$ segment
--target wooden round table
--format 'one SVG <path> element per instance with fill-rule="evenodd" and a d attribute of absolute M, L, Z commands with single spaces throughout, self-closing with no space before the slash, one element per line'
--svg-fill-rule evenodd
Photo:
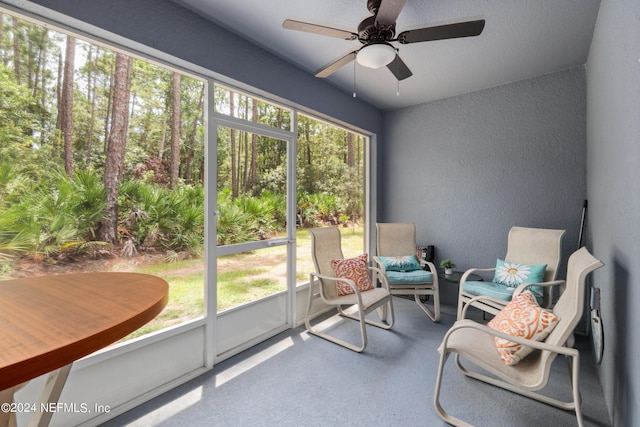
<path fill-rule="evenodd" d="M 0 391 L 4 390 L 7 395 L 0 399 L 14 398 L 11 390 L 23 383 L 46 373 L 66 368 L 55 401 L 59 396 L 62 386 L 74 361 L 103 348 L 143 326 L 161 312 L 168 300 L 168 285 L 165 280 L 148 274 L 108 272 L 98 272 L 35 277 L 0 281 Z"/>

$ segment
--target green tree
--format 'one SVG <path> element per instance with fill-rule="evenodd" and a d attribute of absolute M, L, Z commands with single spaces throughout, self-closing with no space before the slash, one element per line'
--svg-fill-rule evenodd
<path fill-rule="evenodd" d="M 0 63 L 0 157 L 3 162 L 24 163 L 25 158 L 32 160 L 31 154 L 33 146 L 33 130 L 38 127 L 38 113 L 39 109 L 36 101 L 32 98 L 28 88 L 20 85 L 15 81 L 14 74 L 5 66 Z"/>
<path fill-rule="evenodd" d="M 132 59 L 126 55 L 119 53 L 116 56 L 116 69 L 114 83 L 114 97 L 110 137 L 108 142 L 104 172 L 104 179 L 106 195 L 106 201 L 105 218 L 101 225 L 100 236 L 101 240 L 115 244 L 119 243 L 117 230 L 118 222 L 118 193 L 123 174 L 125 149 L 128 129 L 129 109 L 129 99 L 131 84 L 131 67 Z"/>
<path fill-rule="evenodd" d="M 60 124 L 60 128 L 63 138 L 63 147 L 64 167 L 68 177 L 72 178 L 73 172 L 73 104 L 75 49 L 75 38 L 71 36 L 67 36 L 64 65 L 62 93 L 62 97 L 58 110 L 61 117 Z"/>
<path fill-rule="evenodd" d="M 171 97 L 172 101 L 171 116 L 171 124 L 170 128 L 171 134 L 170 169 L 170 177 L 169 184 L 170 188 L 174 188 L 177 184 L 179 175 L 180 157 L 180 142 L 181 120 L 180 97 L 181 93 L 180 88 L 180 82 L 181 78 L 180 73 L 174 72 L 172 78 L 172 86 Z"/>

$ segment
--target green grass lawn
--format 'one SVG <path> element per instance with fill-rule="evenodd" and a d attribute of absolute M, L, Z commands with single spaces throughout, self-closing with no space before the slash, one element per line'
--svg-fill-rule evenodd
<path fill-rule="evenodd" d="M 217 294 L 217 312 L 222 311 L 286 289 L 286 246 L 279 246 L 256 251 L 220 257 L 218 261 Z M 168 304 L 160 315 L 139 330 L 124 338 L 126 340 L 190 320 L 198 317 L 204 314 L 204 258 L 198 258 L 169 263 L 164 262 L 141 266 L 130 271 L 151 274 L 164 278 L 170 285 Z M 298 285 L 308 282 L 309 273 L 314 271 L 310 248 L 311 240 L 307 229 L 298 229 L 296 233 L 296 277 Z M 352 257 L 363 253 L 363 226 L 340 228 L 342 236 L 342 247 L 345 257 Z"/>

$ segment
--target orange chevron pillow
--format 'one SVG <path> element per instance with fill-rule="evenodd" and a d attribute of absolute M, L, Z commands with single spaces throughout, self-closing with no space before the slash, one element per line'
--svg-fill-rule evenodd
<path fill-rule="evenodd" d="M 543 341 L 558 323 L 559 319 L 552 311 L 541 308 L 537 303 L 533 293 L 528 290 L 515 296 L 487 325 L 496 330 L 512 335 L 536 341 Z M 507 365 L 515 365 L 533 351 L 532 347 L 525 346 L 499 337 L 495 337 L 496 348 L 504 361 Z"/>
<path fill-rule="evenodd" d="M 374 288 L 369 276 L 369 272 L 367 262 L 368 257 L 367 254 L 363 254 L 355 258 L 336 260 L 332 260 L 332 266 L 336 273 L 336 277 L 350 279 L 354 281 L 357 288 L 361 291 L 366 291 Z M 341 296 L 352 294 L 354 294 L 353 289 L 346 282 L 338 280 L 336 281 L 337 293 Z"/>

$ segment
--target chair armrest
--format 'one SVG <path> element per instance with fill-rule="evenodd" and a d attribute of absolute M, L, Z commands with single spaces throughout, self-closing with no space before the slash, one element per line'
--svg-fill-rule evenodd
<path fill-rule="evenodd" d="M 358 300 L 358 304 L 362 304 L 361 293 L 360 289 L 358 288 L 353 280 L 346 278 L 340 278 L 332 276 L 322 275 L 315 272 L 310 272 L 310 278 L 315 277 L 321 279 L 345 282 L 351 287 L 355 294 Z M 389 290 L 388 282 L 385 275 L 381 275 L 382 284 L 385 289 Z M 379 272 L 380 270 L 374 267 L 368 267 L 368 269 L 374 271 Z M 322 291 L 320 295 L 325 295 Z M 322 284 L 319 285 L 322 287 Z"/>
<path fill-rule="evenodd" d="M 386 274 L 386 269 L 383 262 L 380 260 L 378 256 L 373 256 L 372 259 L 377 265 L 377 267 L 380 271 L 381 273 Z"/>
<path fill-rule="evenodd" d="M 383 266 L 382 269 L 375 267 L 368 267 L 368 269 L 372 271 L 380 274 L 379 276 L 381 280 L 382 287 L 388 290 L 389 288 L 388 280 L 386 276 L 386 273 Z M 374 285 L 375 287 L 375 282 Z"/>
<path fill-rule="evenodd" d="M 434 264 L 431 262 L 421 259 L 420 258 L 419 262 L 422 267 L 428 267 L 429 270 L 435 278 L 437 275 L 437 270 L 435 264 Z"/>
<path fill-rule="evenodd" d="M 436 290 L 436 292 L 439 288 L 439 282 L 438 273 L 435 265 L 431 262 L 424 260 L 420 260 L 421 265 L 428 267 L 429 271 L 432 275 L 433 285 Z"/>
<path fill-rule="evenodd" d="M 355 294 L 358 300 L 358 304 L 362 305 L 361 291 L 358 289 L 353 280 L 346 278 L 341 278 L 319 274 L 315 272 L 310 272 L 310 280 L 312 277 L 316 277 L 320 279 L 330 280 L 337 281 L 339 280 L 346 283 L 351 287 Z M 321 294 L 322 298 L 326 300 L 326 298 L 322 289 L 322 283 L 320 283 Z M 337 298 L 341 298 L 341 296 Z M 311 279 L 310 282 L 311 284 Z"/>
<path fill-rule="evenodd" d="M 388 281 L 386 275 L 386 269 L 383 262 L 376 256 L 371 257 L 373 261 L 378 267 L 371 266 L 373 267 L 367 267 L 374 272 L 373 279 L 375 287 L 376 285 L 378 276 L 380 277 L 381 283 L 383 288 L 389 289 Z"/>
<path fill-rule="evenodd" d="M 341 280 L 347 282 L 353 282 L 352 280 L 345 278 L 340 278 L 326 275 L 322 275 L 318 273 L 314 272 L 311 272 L 310 275 L 316 277 L 320 279 L 333 280 Z"/>
<path fill-rule="evenodd" d="M 561 285 L 562 285 L 566 282 L 563 280 L 554 280 L 554 281 L 535 283 L 523 283 L 518 286 L 514 291 L 514 295 L 518 294 L 522 292 L 528 287 L 532 286 L 547 287 Z"/>
<path fill-rule="evenodd" d="M 503 306 L 506 304 L 506 301 L 496 298 L 489 296 L 485 296 L 481 295 L 472 298 L 466 303 L 462 310 L 461 319 L 465 318 L 467 310 L 474 302 L 478 302 L 488 301 L 494 304 L 497 304 Z M 480 307 L 475 307 L 478 308 Z M 482 310 L 485 311 L 487 310 Z M 489 312 L 492 313 L 494 312 Z"/>
<path fill-rule="evenodd" d="M 465 282 L 470 275 L 477 272 L 490 272 L 495 271 L 495 267 L 491 267 L 493 268 L 472 268 L 465 271 L 462 276 L 460 280 L 460 285 L 461 285 Z"/>

